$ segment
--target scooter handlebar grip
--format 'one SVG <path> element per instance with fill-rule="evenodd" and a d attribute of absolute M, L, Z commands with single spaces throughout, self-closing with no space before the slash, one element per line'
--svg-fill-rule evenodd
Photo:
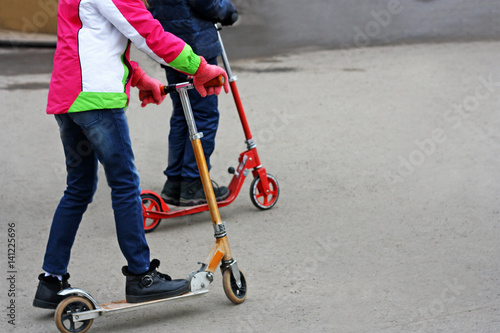
<path fill-rule="evenodd" d="M 208 88 L 209 87 L 214 87 L 223 86 L 225 83 L 225 78 L 222 74 L 208 81 L 204 84 L 204 87 Z"/>
<path fill-rule="evenodd" d="M 153 95 L 152 91 L 148 90 L 149 91 L 144 90 L 140 90 L 139 93 L 139 97 L 140 101 L 143 101 L 144 99 L 145 98 Z M 163 85 L 161 86 L 160 87 L 160 91 L 162 95 L 165 95 L 169 93 L 166 90 L 164 85 Z"/>
<path fill-rule="evenodd" d="M 204 85 L 206 88 L 210 87 L 214 87 L 223 86 L 225 83 L 225 78 L 222 74 L 206 82 Z M 161 87 L 160 85 L 160 91 L 162 95 L 166 95 L 171 91 L 175 91 L 175 85 L 171 85 L 167 86 L 162 85 Z M 139 90 L 139 97 L 140 101 L 143 101 L 145 97 L 153 96 L 152 91 Z"/>

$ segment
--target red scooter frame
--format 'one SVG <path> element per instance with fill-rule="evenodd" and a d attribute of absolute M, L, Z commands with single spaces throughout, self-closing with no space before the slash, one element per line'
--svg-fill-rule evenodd
<path fill-rule="evenodd" d="M 266 210 L 272 208 L 277 202 L 279 195 L 279 185 L 275 177 L 267 173 L 265 169 L 261 164 L 257 151 L 256 145 L 250 130 L 236 84 L 237 77 L 233 76 L 220 34 L 220 26 L 216 25 L 219 40 L 222 50 L 222 61 L 229 78 L 229 83 L 246 139 L 247 150 L 240 154 L 238 161 L 239 164 L 236 170 L 232 167 L 227 171 L 233 175 L 232 180 L 228 186 L 229 192 L 228 198 L 223 201 L 217 202 L 218 207 L 223 207 L 228 205 L 234 201 L 239 193 L 246 177 L 251 169 L 254 178 L 250 187 L 250 197 L 253 204 L 258 208 L 262 210 Z M 171 210 L 161 197 L 153 191 L 143 190 L 141 194 L 143 206 L 143 213 L 144 227 L 146 232 L 150 232 L 157 228 L 162 219 L 177 217 L 201 212 L 209 210 L 208 204 L 179 208 L 181 209 Z"/>

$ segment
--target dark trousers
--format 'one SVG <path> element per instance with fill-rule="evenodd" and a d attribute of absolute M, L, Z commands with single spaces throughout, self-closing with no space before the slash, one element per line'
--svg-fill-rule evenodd
<path fill-rule="evenodd" d="M 189 132 L 179 95 L 180 94 L 174 93 L 170 95 L 173 105 L 173 112 L 170 121 L 170 129 L 168 147 L 168 166 L 164 172 L 169 180 L 178 181 L 191 181 L 199 178 L 199 172 L 189 136 Z M 198 131 L 203 133 L 201 140 L 208 167 L 210 171 L 210 156 L 214 150 L 215 146 L 215 138 L 219 123 L 218 96 L 212 95 L 202 98 L 195 89 L 190 89 L 188 93 Z M 170 68 L 165 68 L 167 80 L 169 84 L 184 82 L 187 80 L 187 76 Z M 211 64 L 217 64 L 216 58 L 206 61 Z"/>

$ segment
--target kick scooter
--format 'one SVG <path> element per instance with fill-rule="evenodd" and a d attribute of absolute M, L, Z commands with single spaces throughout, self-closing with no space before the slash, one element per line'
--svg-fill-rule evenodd
<path fill-rule="evenodd" d="M 267 173 L 265 168 L 261 164 L 257 151 L 257 147 L 254 140 L 247 120 L 236 84 L 237 77 L 233 75 L 231 69 L 225 49 L 219 32 L 221 29 L 220 25 L 216 24 L 217 32 L 222 51 L 222 61 L 229 78 L 230 88 L 235 102 L 246 140 L 247 150 L 240 154 L 238 161 L 238 168 L 230 167 L 228 171 L 233 177 L 228 186 L 229 192 L 229 196 L 224 200 L 217 203 L 220 208 L 230 204 L 235 200 L 239 193 L 246 177 L 251 169 L 254 178 L 250 187 L 250 197 L 253 204 L 258 208 L 262 210 L 266 210 L 272 208 L 277 202 L 279 195 L 279 186 L 278 182 L 274 176 Z M 200 205 L 171 210 L 161 197 L 153 191 L 143 190 L 141 194 L 143 205 L 143 217 L 145 232 L 150 232 L 156 229 L 160 223 L 162 219 L 177 217 L 209 210 L 208 204 L 204 204 Z"/>
<path fill-rule="evenodd" d="M 60 332 L 66 333 L 87 332 L 96 318 L 103 316 L 149 307 L 160 303 L 204 294 L 208 292 L 208 286 L 212 283 L 215 271 L 219 265 L 223 278 L 223 288 L 226 295 L 231 302 L 238 304 L 245 301 L 247 288 L 244 274 L 239 270 L 237 262 L 232 256 L 227 236 L 226 225 L 221 219 L 203 151 L 200 139 L 202 135 L 197 130 L 187 92 L 194 87 L 191 81 L 174 85 L 161 87 L 165 93 L 176 91 L 180 94 L 187 123 L 189 128 L 190 136 L 211 217 L 214 230 L 215 243 L 212 247 L 205 262 L 201 263 L 201 268 L 189 274 L 188 279 L 190 283 L 190 291 L 180 296 L 140 303 L 128 303 L 124 300 L 100 304 L 88 293 L 82 289 L 72 288 L 62 290 L 58 294 L 67 297 L 56 307 L 55 318 L 56 325 Z M 224 76 L 218 78 L 219 85 L 223 84 Z"/>

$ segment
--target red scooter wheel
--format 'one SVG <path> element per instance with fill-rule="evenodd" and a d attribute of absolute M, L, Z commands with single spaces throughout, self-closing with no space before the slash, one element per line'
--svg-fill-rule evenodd
<path fill-rule="evenodd" d="M 262 210 L 266 210 L 272 208 L 276 203 L 278 199 L 279 195 L 279 186 L 277 180 L 271 175 L 267 173 L 267 180 L 269 185 L 267 189 L 263 187 L 260 177 L 257 177 L 252 181 L 250 189 L 250 196 L 253 204 L 258 208 Z"/>
<path fill-rule="evenodd" d="M 162 212 L 160 200 L 156 196 L 149 194 L 141 194 L 142 203 L 143 209 L 143 217 L 144 229 L 146 233 L 151 232 L 157 228 L 161 221 L 161 219 L 157 218 L 152 218 L 148 217 L 147 212 Z"/>

